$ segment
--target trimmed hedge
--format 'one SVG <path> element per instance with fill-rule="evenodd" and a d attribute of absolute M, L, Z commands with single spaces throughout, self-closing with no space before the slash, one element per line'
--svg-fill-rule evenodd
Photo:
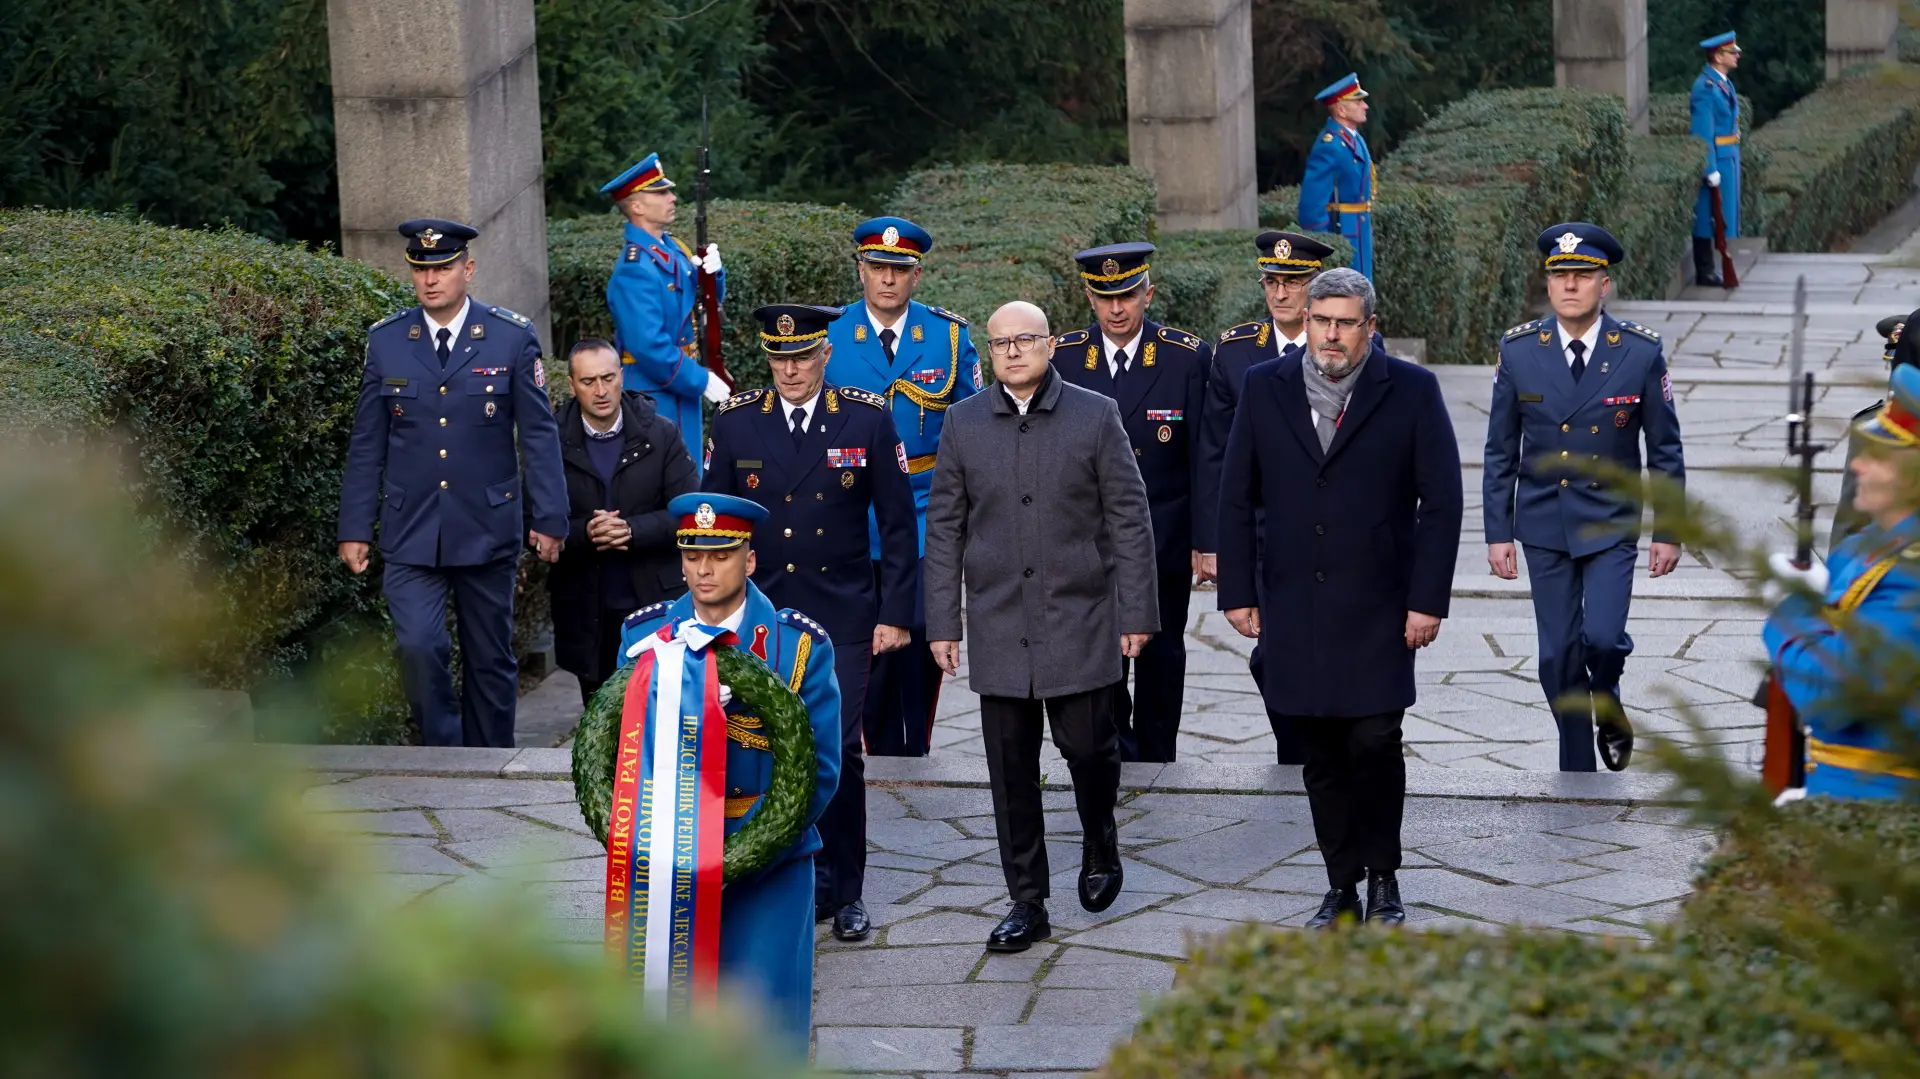
<path fill-rule="evenodd" d="M 1765 146 L 1753 142 L 1752 103 L 1745 95 L 1736 95 L 1739 109 L 1739 124 L 1743 137 L 1742 147 L 1741 228 L 1744 235 L 1764 235 L 1766 200 L 1764 193 L 1764 178 L 1770 159 Z M 1664 93 L 1649 95 L 1650 135 L 1692 137 L 1689 127 L 1689 95 L 1684 93 Z M 1699 170 L 1704 161 L 1704 143 L 1693 143 L 1695 155 L 1693 165 L 1697 190 Z M 1688 233 L 1690 236 L 1691 222 L 1689 213 Z"/>
<path fill-rule="evenodd" d="M 1434 273 L 1428 266 L 1396 283 L 1396 306 L 1417 317 L 1431 311 L 1434 323 L 1424 333 L 1433 362 L 1492 362 L 1500 332 L 1526 317 L 1528 293 L 1541 273 L 1532 242 L 1542 228 L 1564 220 L 1607 220 L 1626 192 L 1630 168 L 1623 108 L 1615 97 L 1586 91 L 1558 89 L 1480 91 L 1451 105 L 1404 141 L 1383 164 L 1381 203 L 1387 203 L 1397 182 L 1448 187 L 1454 222 L 1449 249 L 1483 256 L 1459 258 L 1456 273 Z"/>
<path fill-rule="evenodd" d="M 852 256 L 852 229 L 865 216 L 847 207 L 828 207 L 809 204 L 718 200 L 710 205 L 709 240 L 719 245 L 727 268 L 728 295 L 723 305 L 723 354 L 742 389 L 770 385 L 751 311 L 765 304 L 789 302 L 843 304 L 860 297 Z M 612 324 L 604 290 L 622 246 L 623 217 L 610 213 L 551 222 L 548 229 L 549 273 L 556 355 L 563 356 L 571 343 L 588 336 L 612 339 Z M 686 242 L 693 242 L 691 204 L 682 208 Z"/>
<path fill-rule="evenodd" d="M 1701 181 L 1702 142 L 1689 135 L 1631 138 L 1632 166 L 1632 197 L 1622 200 L 1611 220 L 1603 223 L 1619 239 L 1628 254 L 1625 261 L 1611 270 L 1616 299 L 1664 299 L 1675 270 L 1692 257 L 1690 240 L 1695 202 Z"/>
<path fill-rule="evenodd" d="M 131 443 L 123 477 L 153 526 L 184 560 L 216 584 L 222 634 L 202 655 L 197 676 L 216 687 L 255 690 L 325 655 L 357 634 L 385 629 L 377 572 L 355 578 L 337 563 L 335 537 L 340 474 L 370 323 L 412 302 L 411 289 L 369 265 L 228 230 L 212 232 L 162 228 L 130 218 L 66 212 L 0 211 L 0 363 L 6 412 L 15 425 L 62 437 L 120 434 Z M 329 716 L 321 735 L 340 740 L 400 740 L 407 722 L 391 660 L 369 659 L 373 701 Z"/>
<path fill-rule="evenodd" d="M 1865 230 L 1909 197 L 1914 166 L 1920 163 L 1920 67 L 1897 64 L 1826 84 L 1753 133 L 1744 145 L 1764 153 L 1766 163 L 1760 177 L 1770 249 L 1777 251 L 1826 251 L 1835 242 Z"/>
<path fill-rule="evenodd" d="M 1463 301 L 1448 290 L 1435 290 L 1435 281 L 1458 281 L 1462 252 L 1455 247 L 1454 194 L 1447 189 L 1428 185 L 1384 182 L 1374 201 L 1375 273 L 1380 331 L 1387 337 L 1426 337 L 1444 329 L 1454 304 Z M 1259 210 L 1261 227 L 1297 230 L 1298 185 L 1273 188 L 1260 197 Z M 1400 301 L 1401 296 L 1441 296 L 1446 306 L 1421 309 Z M 1336 264 L 1349 265 L 1352 254 L 1344 238 L 1317 234 L 1337 246 Z"/>
<path fill-rule="evenodd" d="M 1106 1079 L 1240 1079 L 1254 1075 L 1310 1079 L 1403 1076 L 1443 1079 L 1514 1076 L 1668 1079 L 1746 1075 L 1842 1076 L 1860 1073 L 1842 1064 L 1836 1042 L 1871 1027 L 1860 1006 L 1829 992 L 1803 969 L 1787 965 L 1720 961 L 1689 948 L 1602 940 L 1564 932 L 1380 932 L 1370 929 L 1321 934 L 1246 925 L 1205 941 L 1178 975 L 1173 991 L 1152 1001 L 1131 1040 L 1118 1046 L 1099 1075 Z M 1820 1028 L 1782 1013 L 1788 1000 L 1822 1016 Z"/>
<path fill-rule="evenodd" d="M 1252 229 L 1188 231 L 1159 238 L 1151 270 L 1156 292 L 1152 318 L 1213 340 L 1226 327 L 1267 316 Z M 1352 250 L 1343 238 L 1326 234 L 1313 234 L 1336 249 L 1326 261 L 1328 266 L 1350 265 Z"/>
<path fill-rule="evenodd" d="M 1088 247 L 1124 241 L 1153 240 L 1156 188 L 1147 173 L 1128 167 L 988 164 L 923 170 L 906 177 L 889 202 L 889 212 L 912 219 L 932 233 L 935 243 L 919 298 L 970 318 L 976 346 L 985 357 L 984 321 L 998 306 L 1012 299 L 1027 299 L 1043 307 L 1056 330 L 1087 324 L 1091 316 L 1072 253 Z"/>

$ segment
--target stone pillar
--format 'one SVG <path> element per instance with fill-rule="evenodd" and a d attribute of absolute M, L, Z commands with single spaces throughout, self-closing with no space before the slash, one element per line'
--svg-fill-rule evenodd
<path fill-rule="evenodd" d="M 404 244 L 395 227 L 408 218 L 435 217 L 464 221 L 482 232 L 472 251 L 478 263 L 472 287 L 475 298 L 514 310 L 534 321 L 550 353 L 552 348 L 533 0 L 327 0 L 344 254 L 405 274 Z"/>
<path fill-rule="evenodd" d="M 1158 187 L 1157 224 L 1164 231 L 1222 228 L 1252 228 L 1258 225 L 1250 0 L 1125 0 L 1124 9 L 1130 164 L 1152 174 Z"/>
<path fill-rule="evenodd" d="M 1899 20 L 1897 0 L 1825 0 L 1826 40 L 1825 73 L 1828 80 L 1837 79 L 1846 68 L 1865 62 L 1891 62 L 1897 59 L 1896 35 Z"/>
<path fill-rule="evenodd" d="M 1623 98 L 1630 131 L 1647 135 L 1649 127 L 1646 0 L 1554 0 L 1555 85 L 1609 93 Z"/>

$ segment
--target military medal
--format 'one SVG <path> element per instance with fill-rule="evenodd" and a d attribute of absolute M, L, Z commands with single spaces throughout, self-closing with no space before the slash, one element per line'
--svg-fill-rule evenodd
<path fill-rule="evenodd" d="M 392 415 L 396 418 L 400 418 L 404 416 L 404 412 L 402 406 L 396 401 L 392 406 Z"/>
<path fill-rule="evenodd" d="M 750 489 L 754 489 L 758 487 L 760 482 L 757 473 L 749 473 L 745 480 L 746 486 Z"/>
<path fill-rule="evenodd" d="M 488 401 L 485 406 L 485 415 L 490 419 L 494 417 L 496 413 L 496 402 Z"/>
<path fill-rule="evenodd" d="M 1157 435 L 1159 441 L 1163 443 L 1167 443 L 1171 441 L 1172 435 L 1172 429 L 1170 425 L 1164 424 L 1158 428 Z"/>
<path fill-rule="evenodd" d="M 1630 420 L 1630 413 L 1626 410 L 1621 410 L 1616 412 L 1614 420 L 1615 426 L 1619 428 L 1625 428 L 1628 424 Z"/>
<path fill-rule="evenodd" d="M 840 479 L 840 485 L 845 489 L 851 489 L 855 483 L 855 476 L 852 471 L 848 470 L 842 472 Z"/>

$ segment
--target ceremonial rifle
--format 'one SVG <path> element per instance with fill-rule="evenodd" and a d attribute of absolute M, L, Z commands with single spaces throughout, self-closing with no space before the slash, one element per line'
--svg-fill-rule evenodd
<path fill-rule="evenodd" d="M 1810 423 L 1815 384 L 1813 372 L 1803 370 L 1806 315 L 1806 283 L 1803 275 L 1796 280 L 1790 350 L 1789 409 L 1786 419 L 1788 456 L 1797 457 L 1794 567 L 1807 570 L 1812 564 L 1814 510 L 1812 490 L 1815 457 L 1828 447 L 1811 442 Z M 1770 671 L 1764 688 L 1766 716 L 1762 780 L 1773 793 L 1805 785 L 1805 734 L 1786 695 L 1777 668 Z"/>
<path fill-rule="evenodd" d="M 1730 289 L 1738 287 L 1738 276 L 1728 249 L 1724 211 L 1722 202 L 1723 189 L 1719 187 L 1709 187 L 1713 227 L 1713 237 L 1715 246 L 1720 256 L 1722 276 L 1724 287 Z"/>
<path fill-rule="evenodd" d="M 722 352 L 722 320 L 717 278 L 699 266 L 708 246 L 707 209 L 711 172 L 710 157 L 710 131 L 706 99 L 703 95 L 701 136 L 695 192 L 696 204 L 696 284 L 695 329 L 703 366 L 733 390 L 735 382 L 726 369 Z"/>

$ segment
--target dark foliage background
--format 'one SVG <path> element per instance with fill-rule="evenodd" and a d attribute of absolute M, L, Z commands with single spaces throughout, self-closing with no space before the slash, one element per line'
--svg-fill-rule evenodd
<path fill-rule="evenodd" d="M 1658 0 L 1647 5 L 1650 91 L 1686 93 L 1705 63 L 1698 41 L 1730 29 L 1737 32 L 1743 52 L 1742 61 L 1733 78 L 1740 92 L 1752 101 L 1752 125 L 1764 124 L 1801 97 L 1817 88 L 1824 79 L 1825 4 L 1808 0 Z"/>

